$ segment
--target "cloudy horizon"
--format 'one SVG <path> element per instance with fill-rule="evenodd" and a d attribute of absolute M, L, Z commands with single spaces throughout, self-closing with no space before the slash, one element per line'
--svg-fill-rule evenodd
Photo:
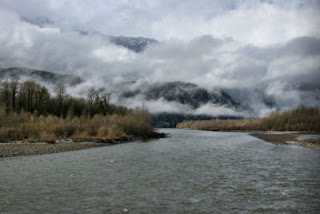
<path fill-rule="evenodd" d="M 144 83 L 177 81 L 190 82 L 209 90 L 218 89 L 226 90 L 236 101 L 248 103 L 255 110 L 257 115 L 262 116 L 274 109 L 285 110 L 303 104 L 312 106 L 319 105 L 320 78 L 320 2 L 315 0 L 303 1 L 269 1 L 265 0 L 221 1 L 168 1 L 123 0 L 119 1 L 48 1 L 31 0 L 27 1 L 9 0 L 1 0 L 0 5 L 0 45 L 0 68 L 20 66 L 76 75 L 85 78 L 87 82 L 71 91 L 76 92 L 78 88 L 91 87 L 116 87 L 126 82 L 136 82 L 130 86 L 133 91 Z M 138 53 L 127 48 L 113 44 L 107 37 L 121 35 L 131 37 L 144 37 L 156 39 L 159 43 L 151 45 L 142 52 Z M 234 114 L 232 110 L 218 106 L 203 106 L 194 113 L 217 114 Z M 146 103 L 151 109 L 177 111 L 182 108 L 160 100 Z M 276 103 L 276 107 L 268 107 L 262 100 L 266 97 Z M 141 104 L 142 100 L 131 100 L 125 103 L 133 107 Z"/>

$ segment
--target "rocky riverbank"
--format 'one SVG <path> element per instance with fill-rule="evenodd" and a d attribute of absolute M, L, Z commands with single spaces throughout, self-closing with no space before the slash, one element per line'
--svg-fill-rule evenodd
<path fill-rule="evenodd" d="M 31 142 L 21 141 L 6 143 L 0 143 L 0 158 L 14 157 L 18 156 L 35 155 L 56 153 L 77 150 L 92 148 L 106 146 L 123 143 L 130 142 L 138 140 L 144 140 L 162 138 L 166 137 L 165 133 L 150 132 L 152 133 L 144 138 L 127 137 L 122 139 L 108 140 L 98 139 L 100 138 L 83 140 L 78 139 L 70 140 L 60 140 L 55 143 L 46 143 L 42 142 L 36 143 Z"/>
<path fill-rule="evenodd" d="M 39 143 L 19 142 L 13 142 L 9 143 L 0 143 L 0 158 L 14 157 L 17 156 L 33 155 L 48 154 L 69 151 L 84 149 L 112 145 L 107 143 L 85 142 L 77 143 L 79 142 L 62 142 L 53 144 L 43 143 Z"/>
<path fill-rule="evenodd" d="M 288 146 L 292 145 L 296 146 L 300 146 L 313 149 L 318 150 L 320 151 L 320 138 L 318 137 L 314 137 L 311 135 L 306 135 L 296 132 L 253 132 L 249 134 L 251 135 L 258 138 L 270 143 L 278 145 L 288 145 Z"/>

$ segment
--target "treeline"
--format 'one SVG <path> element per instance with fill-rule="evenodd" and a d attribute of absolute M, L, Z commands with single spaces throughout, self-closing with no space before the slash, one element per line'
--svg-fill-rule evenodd
<path fill-rule="evenodd" d="M 109 103 L 111 94 L 109 93 L 103 93 L 93 89 L 89 90 L 87 94 L 87 99 L 79 98 L 75 98 L 67 95 L 65 85 L 57 85 L 54 90 L 54 96 L 51 96 L 47 88 L 33 81 L 27 81 L 20 83 L 18 79 L 13 77 L 9 80 L 0 82 L 0 105 L 4 105 L 7 113 L 12 112 L 18 112 L 25 111 L 37 114 L 38 115 L 53 115 L 65 118 L 68 116 L 74 116 L 79 117 L 83 115 L 92 117 L 97 114 L 107 115 L 110 114 L 119 114 L 124 115 L 128 110 L 127 108 L 120 106 L 116 106 Z"/>
<path fill-rule="evenodd" d="M 255 119 L 216 120 L 189 121 L 184 121 L 178 124 L 176 128 L 197 129 L 201 130 L 218 131 L 247 130 L 275 131 L 301 131 L 320 132 L 320 113 L 318 107 L 311 107 L 299 106 L 297 109 L 281 112 L 276 111 L 271 113 L 269 116 L 263 118 Z"/>
<path fill-rule="evenodd" d="M 74 98 L 66 94 L 64 86 L 60 85 L 55 88 L 55 95 L 51 96 L 47 88 L 32 81 L 20 82 L 13 78 L 8 81 L 2 81 L 0 85 L 0 142 L 7 142 L 21 140 L 36 142 L 44 142 L 53 143 L 57 140 L 62 139 L 71 139 L 79 141 L 91 140 L 103 142 L 113 140 L 127 140 L 133 137 L 149 138 L 152 137 L 162 137 L 153 131 L 151 123 L 151 118 L 148 112 L 143 109 L 129 109 L 122 106 L 117 106 L 109 103 L 110 99 L 110 94 L 102 94 L 94 90 L 90 90 L 86 99 L 78 98 Z"/>

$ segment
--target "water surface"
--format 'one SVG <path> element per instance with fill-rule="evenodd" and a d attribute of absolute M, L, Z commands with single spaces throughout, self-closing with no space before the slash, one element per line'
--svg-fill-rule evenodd
<path fill-rule="evenodd" d="M 264 142 L 245 133 L 228 133 L 170 129 L 160 130 L 171 133 L 171 137 L 147 142 L 139 142 L 47 155 L 19 157 L 0 160 L 0 213 L 320 213 L 320 152 L 305 148 L 293 146 L 278 146 Z"/>

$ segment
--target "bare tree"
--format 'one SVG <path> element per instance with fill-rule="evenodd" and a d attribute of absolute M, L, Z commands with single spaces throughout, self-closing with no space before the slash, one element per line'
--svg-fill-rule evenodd
<path fill-rule="evenodd" d="M 1 86 L 0 94 L 1 100 L 5 105 L 6 107 L 6 112 L 9 112 L 10 110 L 10 89 L 9 82 L 7 81 L 3 81 L 0 86 Z"/>
<path fill-rule="evenodd" d="M 19 78 L 15 76 L 12 76 L 10 79 L 9 85 L 11 94 L 11 105 L 12 103 L 11 107 L 12 111 L 15 111 L 16 107 L 16 97 L 18 89 L 19 83 Z"/>
<path fill-rule="evenodd" d="M 66 94 L 66 90 L 64 85 L 62 84 L 60 84 L 56 86 L 55 89 L 56 96 L 58 100 L 58 106 L 59 104 L 58 112 L 61 117 L 62 113 L 62 110 L 63 104 Z"/>
<path fill-rule="evenodd" d="M 88 115 L 90 115 L 92 117 L 94 114 L 94 108 L 95 100 L 99 97 L 99 93 L 94 89 L 90 89 L 88 92 L 88 96 L 87 97 L 89 106 L 88 107 Z"/>
<path fill-rule="evenodd" d="M 109 109 L 109 105 L 111 97 L 111 93 L 104 93 L 101 98 L 102 102 L 102 111 L 103 115 L 106 115 L 108 113 Z"/>

